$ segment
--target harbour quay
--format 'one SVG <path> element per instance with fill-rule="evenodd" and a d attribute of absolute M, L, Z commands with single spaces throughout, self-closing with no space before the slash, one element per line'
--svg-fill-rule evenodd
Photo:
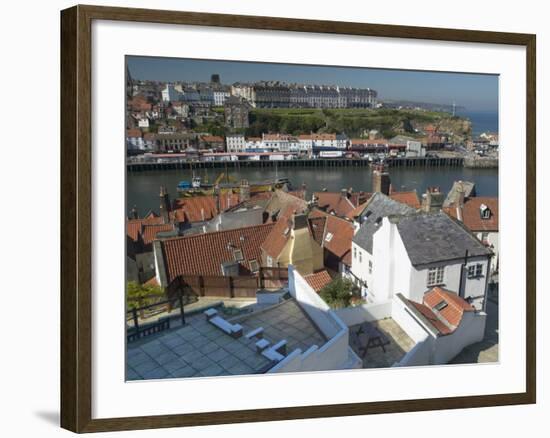
<path fill-rule="evenodd" d="M 127 161 L 127 172 L 134 172 L 158 170 L 195 169 L 224 169 L 229 168 L 233 169 L 246 168 L 298 168 L 302 167 L 306 168 L 359 167 L 370 167 L 374 162 L 361 158 L 319 158 L 315 159 L 249 160 L 197 161 L 190 161 L 182 159 L 164 159 L 144 161 Z M 411 158 L 399 157 L 385 160 L 384 164 L 389 167 L 461 167 L 465 165 L 465 159 L 461 157 L 417 157 Z"/>

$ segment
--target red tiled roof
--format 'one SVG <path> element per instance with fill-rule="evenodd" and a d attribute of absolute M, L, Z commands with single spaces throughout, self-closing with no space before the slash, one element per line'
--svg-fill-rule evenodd
<path fill-rule="evenodd" d="M 322 217 L 324 217 L 326 222 L 324 229 L 324 233 L 322 242 L 322 246 L 335 255 L 340 260 L 349 265 L 351 265 L 351 254 L 352 240 L 354 233 L 354 228 L 353 224 L 344 219 L 326 213 L 316 209 L 315 209 L 310 213 L 310 217 L 313 220 L 317 220 Z M 333 237 L 328 238 L 329 234 Z"/>
<path fill-rule="evenodd" d="M 144 225 L 142 229 L 141 233 L 143 237 L 143 244 L 148 245 L 155 240 L 158 233 L 161 232 L 173 231 L 175 227 L 171 224 L 156 224 L 154 225 Z"/>
<path fill-rule="evenodd" d="M 414 191 L 392 192 L 390 193 L 389 197 L 394 200 L 410 206 L 411 207 L 417 209 L 421 206 L 420 202 L 418 198 L 416 190 L 412 190 Z"/>
<path fill-rule="evenodd" d="M 456 294 L 439 287 L 435 287 L 424 295 L 422 304 L 414 302 L 409 300 L 409 303 L 413 305 L 429 322 L 440 334 L 445 335 L 453 333 L 460 324 L 463 317 L 464 312 L 468 312 L 475 311 L 474 307 Z M 443 301 L 446 305 L 439 310 L 435 307 Z"/>
<path fill-rule="evenodd" d="M 344 217 L 360 204 L 360 199 L 365 198 L 365 193 L 357 192 L 349 193 L 346 197 L 340 192 L 315 192 L 314 195 L 317 200 L 317 205 L 322 209 L 329 213 L 333 213 L 339 216 Z M 362 202 L 368 199 L 364 199 Z"/>
<path fill-rule="evenodd" d="M 207 196 L 199 196 L 179 198 L 175 199 L 173 204 L 174 206 L 172 214 L 179 222 L 197 222 L 210 220 L 218 214 L 217 203 L 216 196 L 209 195 Z M 228 193 L 220 195 L 220 207 L 222 211 L 226 210 L 233 207 L 239 203 L 239 194 Z"/>
<path fill-rule="evenodd" d="M 302 140 L 336 140 L 336 134 L 332 133 L 334 134 L 326 133 L 328 134 L 307 134 L 299 135 L 298 138 Z"/>
<path fill-rule="evenodd" d="M 218 136 L 212 136 L 204 135 L 206 136 L 202 136 L 202 140 L 206 142 L 224 142 L 224 140 L 222 137 Z"/>
<path fill-rule="evenodd" d="M 462 222 L 469 230 L 475 232 L 492 231 L 497 232 L 499 228 L 498 223 L 499 222 L 498 217 L 499 212 L 498 205 L 498 198 L 494 197 L 476 197 L 478 196 L 465 199 L 464 205 L 462 208 Z M 458 219 L 457 204 L 453 204 L 449 207 L 444 208 L 444 211 L 451 216 Z M 480 207 L 483 203 L 485 205 L 490 209 L 491 213 L 490 217 L 487 219 L 481 219 Z"/>
<path fill-rule="evenodd" d="M 157 225 L 163 223 L 163 219 L 157 215 L 153 212 L 149 212 L 148 215 L 143 218 L 139 219 L 131 219 L 127 221 L 127 234 L 133 241 L 137 241 L 139 236 L 142 231 L 142 227 L 146 225 Z"/>
<path fill-rule="evenodd" d="M 329 274 L 327 270 L 323 270 L 316 273 L 314 273 L 304 276 L 304 278 L 307 282 L 314 290 L 316 292 L 320 292 L 321 289 L 332 281 L 332 279 Z"/>
<path fill-rule="evenodd" d="M 243 256 L 243 260 L 239 262 L 244 273 L 249 273 L 249 260 L 261 261 L 260 247 L 267 237 L 274 226 L 273 224 L 266 224 L 256 226 L 195 235 L 170 239 L 160 240 L 163 252 L 168 283 L 179 275 L 222 276 L 221 263 L 234 261 L 234 250 L 241 249 Z"/>
<path fill-rule="evenodd" d="M 439 311 L 439 315 L 445 319 L 451 326 L 457 327 L 460 323 L 464 312 L 474 311 L 474 307 L 456 294 L 447 290 L 438 287 L 432 288 L 432 290 L 425 294 L 423 300 L 425 305 L 432 309 L 443 300 L 447 303 L 446 307 Z"/>
<path fill-rule="evenodd" d="M 309 223 L 312 235 L 315 241 L 322 247 L 325 231 L 326 219 L 325 215 L 321 215 L 318 217 L 310 214 Z M 318 209 L 313 211 L 319 211 Z"/>
<path fill-rule="evenodd" d="M 261 245 L 261 249 L 267 253 L 271 257 L 278 258 L 285 246 L 291 234 L 290 230 L 293 228 L 292 220 L 295 210 L 290 206 L 285 209 L 285 211 L 280 214 L 278 219 L 265 240 Z"/>
<path fill-rule="evenodd" d="M 437 331 L 443 335 L 450 334 L 452 332 L 450 328 L 445 325 L 429 307 L 423 304 L 417 303 L 413 301 L 409 301 L 411 305 L 413 305 L 428 321 Z"/>
<path fill-rule="evenodd" d="M 142 137 L 142 133 L 140 129 L 136 129 L 128 129 L 126 135 L 128 137 Z"/>

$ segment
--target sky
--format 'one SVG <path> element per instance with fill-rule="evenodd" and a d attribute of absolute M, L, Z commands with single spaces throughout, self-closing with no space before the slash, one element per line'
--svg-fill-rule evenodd
<path fill-rule="evenodd" d="M 349 67 L 334 67 L 265 63 L 189 59 L 127 56 L 127 60 L 130 73 L 134 79 L 153 80 L 166 82 L 175 81 L 192 81 L 208 82 L 212 73 L 220 74 L 222 84 L 231 84 L 237 82 L 252 82 L 264 80 L 277 80 L 282 82 L 310 84 L 349 86 L 376 89 L 380 100 L 403 100 L 450 105 L 454 102 L 468 111 L 498 111 L 498 76 L 477 74 L 396 70 Z"/>

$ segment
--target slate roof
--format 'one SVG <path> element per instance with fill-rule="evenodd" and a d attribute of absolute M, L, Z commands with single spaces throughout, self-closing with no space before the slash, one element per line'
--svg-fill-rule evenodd
<path fill-rule="evenodd" d="M 469 256 L 489 256 L 492 252 L 487 248 L 461 224 L 443 212 L 436 213 L 418 213 L 401 216 L 389 216 L 390 221 L 395 223 L 411 262 L 414 266 L 464 258 L 467 250 Z"/>
<path fill-rule="evenodd" d="M 380 219 L 392 215 L 401 215 L 413 213 L 415 210 L 407 205 L 392 199 L 380 192 L 376 192 L 370 199 L 364 209 L 359 219 L 361 226 L 353 238 L 353 242 L 372 254 L 372 245 L 374 233 L 378 230 L 381 225 Z"/>
<path fill-rule="evenodd" d="M 455 181 L 445 200 L 443 204 L 444 207 L 448 207 L 453 203 L 458 201 L 459 197 L 459 192 L 463 191 L 466 198 L 475 196 L 476 191 L 475 190 L 475 183 L 467 181 Z"/>
<path fill-rule="evenodd" d="M 260 246 L 265 240 L 274 226 L 272 223 L 256 226 L 168 239 L 164 239 L 160 241 L 166 269 L 166 276 L 169 283 L 179 275 L 193 275 L 218 276 L 222 275 L 221 267 L 222 263 L 234 261 L 234 251 L 238 249 L 242 251 L 243 258 L 240 263 L 243 274 L 249 274 L 250 268 L 249 264 L 250 260 L 261 260 Z"/>
<path fill-rule="evenodd" d="M 389 195 L 389 198 L 398 202 L 408 205 L 412 208 L 419 209 L 421 206 L 416 190 L 411 191 L 407 191 L 397 192 L 392 191 Z M 362 215 L 365 210 L 372 195 L 368 193 L 368 201 L 361 204 L 353 210 L 346 214 L 346 217 L 353 220 L 358 218 Z"/>

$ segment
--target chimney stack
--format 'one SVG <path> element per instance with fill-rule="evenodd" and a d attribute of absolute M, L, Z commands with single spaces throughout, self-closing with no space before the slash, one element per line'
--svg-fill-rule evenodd
<path fill-rule="evenodd" d="M 170 219 L 169 217 L 171 209 L 170 198 L 169 200 L 169 195 L 164 185 L 160 186 L 160 214 L 163 220 L 163 223 L 166 224 L 170 223 Z"/>
<path fill-rule="evenodd" d="M 241 180 L 241 181 L 239 193 L 239 202 L 249 201 L 250 197 L 250 187 L 248 182 L 249 181 L 245 179 Z"/>
<path fill-rule="evenodd" d="M 444 194 L 441 192 L 439 187 L 428 187 L 428 188 L 422 198 L 422 210 L 426 212 L 436 212 L 440 211 L 443 206 L 444 198 Z"/>
<path fill-rule="evenodd" d="M 372 176 L 372 188 L 373 192 L 380 192 L 388 196 L 390 192 L 391 182 L 390 177 L 385 165 L 381 164 L 374 165 Z"/>

